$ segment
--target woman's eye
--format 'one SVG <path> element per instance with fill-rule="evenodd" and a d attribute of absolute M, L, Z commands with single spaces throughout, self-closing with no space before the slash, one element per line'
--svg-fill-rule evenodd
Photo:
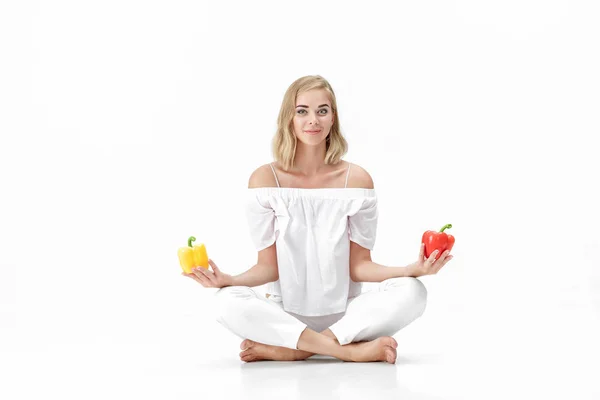
<path fill-rule="evenodd" d="M 322 115 L 326 115 L 328 111 L 327 109 L 323 109 L 319 110 L 319 112 L 323 111 L 324 112 L 320 114 Z M 306 110 L 302 109 L 301 109 L 297 111 L 297 113 L 302 114 L 306 113 Z"/>

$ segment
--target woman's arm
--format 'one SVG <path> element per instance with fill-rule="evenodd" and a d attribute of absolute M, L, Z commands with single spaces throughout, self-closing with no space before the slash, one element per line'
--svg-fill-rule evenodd
<path fill-rule="evenodd" d="M 371 259 L 370 250 L 350 241 L 350 276 L 353 281 L 358 282 L 381 282 L 387 279 L 398 277 L 418 277 L 426 275 L 436 274 L 445 264 L 453 258 L 447 251 L 439 255 L 437 250 L 432 253 L 429 258 L 424 258 L 424 244 L 421 245 L 419 257 L 417 261 L 404 267 L 389 267 L 374 263 Z"/>
<path fill-rule="evenodd" d="M 381 282 L 387 279 L 398 277 L 402 277 L 413 276 L 412 271 L 410 266 L 402 267 L 390 267 L 375 263 L 371 259 L 370 250 L 361 246 L 356 243 L 351 241 L 350 244 L 350 276 L 353 281 L 358 282 Z"/>
<path fill-rule="evenodd" d="M 410 266 L 400 267 L 390 267 L 378 264 L 371 261 L 366 261 L 356 264 L 351 270 L 351 279 L 356 282 L 381 282 L 387 279 L 398 277 L 408 277 L 415 276 Z"/>
<path fill-rule="evenodd" d="M 230 286 L 244 286 L 251 287 L 260 286 L 267 283 L 279 280 L 276 250 L 276 243 L 258 252 L 258 259 L 256 264 L 247 271 L 239 275 L 232 276 Z"/>

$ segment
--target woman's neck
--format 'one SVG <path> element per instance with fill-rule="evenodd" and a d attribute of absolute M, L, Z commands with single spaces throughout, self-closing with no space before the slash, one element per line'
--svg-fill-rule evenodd
<path fill-rule="evenodd" d="M 328 166 L 325 162 L 326 147 L 324 142 L 317 146 L 307 146 L 298 141 L 294 161 L 294 166 L 288 171 L 294 174 L 298 174 L 309 178 L 317 176 L 321 174 L 327 170 Z"/>

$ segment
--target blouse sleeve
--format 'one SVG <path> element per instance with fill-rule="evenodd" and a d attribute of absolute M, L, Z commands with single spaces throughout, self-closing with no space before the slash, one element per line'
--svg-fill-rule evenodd
<path fill-rule="evenodd" d="M 259 192 L 251 190 L 246 203 L 246 213 L 250 235 L 256 250 L 260 251 L 272 245 L 276 239 L 276 219 L 274 210 L 270 205 L 267 198 L 263 197 Z"/>
<path fill-rule="evenodd" d="M 362 203 L 357 212 L 352 215 L 349 215 L 349 236 L 350 240 L 369 250 L 373 250 L 375 244 L 378 216 L 377 198 L 373 196 L 374 197 L 367 197 Z"/>

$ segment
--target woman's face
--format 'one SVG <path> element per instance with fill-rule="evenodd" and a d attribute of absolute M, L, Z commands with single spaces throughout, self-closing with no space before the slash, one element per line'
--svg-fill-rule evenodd
<path fill-rule="evenodd" d="M 298 94 L 296 101 L 296 106 L 293 121 L 295 135 L 301 142 L 310 145 L 317 145 L 326 139 L 334 122 L 334 117 L 328 94 L 324 89 L 316 89 Z"/>

